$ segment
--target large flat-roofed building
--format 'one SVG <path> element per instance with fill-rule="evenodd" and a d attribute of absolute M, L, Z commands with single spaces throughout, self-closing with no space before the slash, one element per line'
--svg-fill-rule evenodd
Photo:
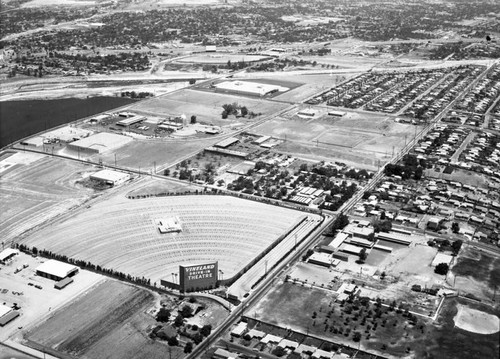
<path fill-rule="evenodd" d="M 134 140 L 129 137 L 111 133 L 102 132 L 96 134 L 68 144 L 68 148 L 72 150 L 77 151 L 84 153 L 91 154 L 96 154 L 101 153 L 118 148 Z"/>
<path fill-rule="evenodd" d="M 310 263 L 326 267 L 330 267 L 332 264 L 333 259 L 330 254 L 323 252 L 316 252 L 312 254 L 308 260 L 308 263 Z"/>
<path fill-rule="evenodd" d="M 250 95 L 257 96 L 263 96 L 274 93 L 279 92 L 285 92 L 289 90 L 289 88 L 276 85 L 264 84 L 259 83 L 255 82 L 243 81 L 225 81 L 218 84 L 214 84 L 216 89 L 230 92 L 240 94 Z"/>
<path fill-rule="evenodd" d="M 66 263 L 54 260 L 49 260 L 36 268 L 36 274 L 40 276 L 58 281 L 60 281 L 65 278 L 74 276 L 78 272 L 79 268 L 76 266 Z"/>
<path fill-rule="evenodd" d="M 106 169 L 97 172 L 91 175 L 90 174 L 90 179 L 113 186 L 115 186 L 125 182 L 130 179 L 130 175 L 126 173 L 110 170 Z"/>
<path fill-rule="evenodd" d="M 139 123 L 145 120 L 146 118 L 143 116 L 137 115 L 135 115 L 131 117 L 126 118 L 117 122 L 116 121 L 116 125 L 127 127 L 137 123 Z"/>

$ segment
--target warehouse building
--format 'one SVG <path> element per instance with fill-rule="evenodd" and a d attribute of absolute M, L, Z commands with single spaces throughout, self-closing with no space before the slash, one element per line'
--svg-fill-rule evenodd
<path fill-rule="evenodd" d="M 131 126 L 131 125 L 139 123 L 147 119 L 143 116 L 137 115 L 135 115 L 119 121 L 115 123 L 117 125 L 125 127 Z"/>
<path fill-rule="evenodd" d="M 214 145 L 216 147 L 222 148 L 226 148 L 234 144 L 239 142 L 239 139 L 235 137 L 230 137 L 226 139 L 221 141 Z"/>
<path fill-rule="evenodd" d="M 106 169 L 97 172 L 91 175 L 90 174 L 90 179 L 112 186 L 116 186 L 125 182 L 130 179 L 130 175 L 125 173 Z"/>
<path fill-rule="evenodd" d="M 101 132 L 74 142 L 68 144 L 68 149 L 88 154 L 96 154 L 101 153 L 118 148 L 134 140 L 129 137 L 111 133 Z"/>
<path fill-rule="evenodd" d="M 285 92 L 289 90 L 289 88 L 276 85 L 264 84 L 254 82 L 244 81 L 225 81 L 218 84 L 214 84 L 216 89 L 234 93 L 247 95 L 258 96 L 263 96 L 271 94 L 278 92 Z"/>
<path fill-rule="evenodd" d="M 36 268 L 36 275 L 58 281 L 60 281 L 68 277 L 72 277 L 78 273 L 79 269 L 78 267 L 70 264 L 54 260 L 48 260 Z"/>

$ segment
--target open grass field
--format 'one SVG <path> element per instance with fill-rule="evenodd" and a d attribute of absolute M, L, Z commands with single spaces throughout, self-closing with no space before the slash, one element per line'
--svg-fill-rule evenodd
<path fill-rule="evenodd" d="M 302 158 L 314 161 L 339 161 L 351 166 L 359 168 L 364 168 L 370 170 L 376 170 L 378 165 L 376 156 L 368 157 L 362 153 L 357 153 L 351 150 L 347 150 L 344 148 L 319 144 L 307 144 L 287 141 L 274 148 L 281 153 L 291 155 L 298 158 Z M 382 157 L 380 161 L 388 160 L 391 157 Z"/>
<path fill-rule="evenodd" d="M 500 259 L 492 256 L 484 252 L 480 252 L 469 247 L 463 250 L 452 269 L 452 272 L 454 276 L 453 280 L 456 288 L 464 292 L 473 294 L 481 298 L 490 299 L 493 297 L 495 289 L 500 285 Z"/>
<path fill-rule="evenodd" d="M 107 280 L 66 306 L 57 311 L 47 320 L 29 332 L 26 336 L 29 341 L 76 357 L 93 359 L 104 358 L 164 358 L 168 350 L 167 346 L 149 339 L 146 331 L 150 326 L 155 324 L 155 319 L 144 312 L 154 305 L 157 299 L 153 293 L 140 288 L 113 280 Z"/>
<path fill-rule="evenodd" d="M 8 170 L 1 174 L 0 181 L 0 200 L 2 204 L 2 210 L 0 214 L 0 235 L 5 243 L 14 240 L 23 233 L 41 224 L 47 220 L 66 212 L 71 208 L 81 204 L 91 197 L 94 191 L 75 184 L 85 173 L 94 172 L 93 168 L 72 162 L 37 154 L 19 152 L 1 161 L 6 161 L 14 165 Z"/>
<path fill-rule="evenodd" d="M 239 122 L 245 123 L 248 121 L 253 122 L 261 118 L 261 116 L 251 120 L 243 118 L 236 119 L 232 116 L 225 120 L 220 117 L 223 110 L 222 105 L 227 104 L 237 103 L 241 106 L 246 106 L 248 110 L 256 113 L 260 113 L 265 116 L 273 113 L 285 108 L 288 105 L 257 98 L 240 97 L 235 95 L 223 94 L 185 89 L 168 95 L 156 98 L 146 102 L 136 104 L 130 107 L 130 111 L 136 111 L 140 113 L 164 116 L 179 116 L 184 114 L 189 118 L 193 115 L 197 115 L 197 121 L 205 123 L 213 124 L 217 126 L 231 126 Z"/>
<path fill-rule="evenodd" d="M 334 160 L 349 163 L 355 166 L 373 169 L 377 168 L 378 162 L 384 163 L 391 156 L 405 145 L 405 135 L 409 141 L 414 132 L 414 126 L 402 125 L 385 116 L 351 112 L 340 118 L 324 115 L 325 109 L 318 107 L 312 107 L 320 118 L 304 119 L 297 116 L 291 111 L 279 117 L 269 120 L 255 128 L 254 132 L 264 135 L 270 135 L 287 141 L 279 146 L 279 150 L 296 156 L 320 160 L 324 159 L 328 161 Z"/>
<path fill-rule="evenodd" d="M 229 279 L 278 238 L 298 223 L 304 216 L 302 212 L 226 196 L 203 195 L 159 197 L 132 200 L 119 195 L 102 202 L 97 203 L 90 208 L 61 223 L 43 229 L 22 241 L 27 245 L 49 250 L 129 274 L 150 279 L 152 283 L 159 283 L 160 279 L 170 279 L 171 273 L 177 273 L 179 265 L 196 264 L 214 261 L 219 261 L 219 267 L 224 273 L 224 279 Z M 182 226 L 182 232 L 161 234 L 153 220 L 178 216 Z"/>
<path fill-rule="evenodd" d="M 467 171 L 462 169 L 454 169 L 453 173 L 449 174 L 446 174 L 442 172 L 437 172 L 433 169 L 425 169 L 425 175 L 429 177 L 444 179 L 450 181 L 455 181 L 464 184 L 466 184 L 481 188 L 487 189 L 490 181 L 487 175 L 471 171 Z"/>

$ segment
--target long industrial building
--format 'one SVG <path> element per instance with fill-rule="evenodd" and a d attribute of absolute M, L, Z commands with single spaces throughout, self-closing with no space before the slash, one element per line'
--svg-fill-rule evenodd
<path fill-rule="evenodd" d="M 222 90 L 234 93 L 247 95 L 258 96 L 263 96 L 277 92 L 285 92 L 289 90 L 289 88 L 276 85 L 264 84 L 254 82 L 244 81 L 225 81 L 215 85 L 215 89 Z"/>
<path fill-rule="evenodd" d="M 72 150 L 77 151 L 88 154 L 96 154 L 101 153 L 118 148 L 134 140 L 129 137 L 121 135 L 111 133 L 101 132 L 74 142 L 68 144 L 68 148 Z"/>

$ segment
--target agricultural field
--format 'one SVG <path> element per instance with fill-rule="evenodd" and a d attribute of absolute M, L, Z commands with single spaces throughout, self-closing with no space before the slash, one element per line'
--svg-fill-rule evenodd
<path fill-rule="evenodd" d="M 25 335 L 28 345 L 40 349 L 52 349 L 73 356 L 92 359 L 105 358 L 135 358 L 139 357 L 158 358 L 163 358 L 169 353 L 166 345 L 148 338 L 147 329 L 156 323 L 153 317 L 145 313 L 149 309 L 154 306 L 158 299 L 154 293 L 140 288 L 113 280 L 106 280 L 92 290 L 56 312 L 44 322 L 31 330 Z"/>
<path fill-rule="evenodd" d="M 144 277 L 152 284 L 159 283 L 161 279 L 170 279 L 170 273 L 177 273 L 179 265 L 219 261 L 219 267 L 224 273 L 224 278 L 228 279 L 236 274 L 282 235 L 301 222 L 305 217 L 303 213 L 293 210 L 227 196 L 201 195 L 174 196 L 128 199 L 120 194 L 98 203 L 61 223 L 42 229 L 21 242 L 26 245 L 48 250 L 76 259 L 80 259 L 139 278 Z M 178 217 L 182 228 L 181 232 L 160 233 L 154 220 Z"/>
<path fill-rule="evenodd" d="M 94 191 L 79 185 L 78 181 L 87 174 L 96 170 L 92 167 L 73 162 L 38 154 L 19 152 L 8 152 L 9 157 L 3 157 L 0 163 L 3 168 L 0 173 L 0 195 L 2 199 L 2 206 L 0 234 L 4 242 L 8 243 L 24 233 L 42 224 L 46 221 L 64 213 L 71 209 L 80 205 L 92 197 Z"/>

